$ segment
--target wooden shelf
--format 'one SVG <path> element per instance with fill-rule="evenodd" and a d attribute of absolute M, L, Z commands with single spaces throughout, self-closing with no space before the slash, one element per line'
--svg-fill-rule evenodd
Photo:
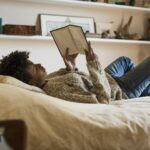
<path fill-rule="evenodd" d="M 144 45 L 150 45 L 150 41 L 146 41 L 134 40 L 126 40 L 110 39 L 106 39 L 92 38 L 88 38 L 86 39 L 92 42 L 103 43 L 108 43 L 123 44 L 129 44 Z M 53 42 L 53 41 L 52 37 L 40 36 L 21 36 L 5 35 L 0 35 L 0 40 L 21 40 L 36 41 L 48 41 Z"/>
<path fill-rule="evenodd" d="M 83 1 L 67 0 L 15 0 L 13 1 L 25 2 L 40 3 L 54 4 L 61 5 L 69 6 L 73 7 L 71 6 L 76 7 L 74 6 L 79 7 L 88 8 L 93 9 L 91 8 L 96 9 L 94 8 L 103 9 L 108 9 L 115 10 L 128 11 L 137 12 L 146 13 L 150 13 L 150 8 L 137 7 L 127 6 L 119 5 L 111 4 L 96 2 L 92 2 L 86 1 L 88 2 Z"/>

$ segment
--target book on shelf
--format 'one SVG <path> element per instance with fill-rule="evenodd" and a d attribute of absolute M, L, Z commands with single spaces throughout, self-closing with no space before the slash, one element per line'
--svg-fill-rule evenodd
<path fill-rule="evenodd" d="M 50 31 L 53 38 L 63 58 L 66 54 L 66 50 L 68 49 L 69 50 L 68 53 L 70 55 L 80 53 L 80 54 L 84 54 L 85 50 L 88 50 L 88 42 L 85 35 L 83 30 L 82 27 L 75 25 L 70 25 Z"/>
<path fill-rule="evenodd" d="M 19 25 L 9 24 L 5 24 L 3 27 L 3 34 L 10 35 L 20 35 L 27 36 L 36 35 L 36 33 L 35 26 L 27 25 Z"/>

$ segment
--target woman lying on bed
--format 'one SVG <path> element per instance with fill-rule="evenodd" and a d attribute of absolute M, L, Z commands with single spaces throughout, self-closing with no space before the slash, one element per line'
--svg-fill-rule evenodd
<path fill-rule="evenodd" d="M 104 70 L 99 61 L 96 55 L 93 51 L 89 42 L 89 51 L 85 51 L 85 54 L 87 62 L 87 66 L 89 73 L 89 75 L 79 71 L 76 68 L 75 60 L 77 56 L 77 54 L 72 55 L 68 55 L 68 50 L 66 50 L 66 55 L 64 61 L 66 65 L 66 69 L 61 69 L 48 75 L 47 74 L 45 68 L 39 64 L 35 64 L 29 60 L 29 52 L 20 52 L 16 51 L 11 53 L 7 56 L 3 57 L 0 63 L 0 75 L 7 75 L 12 76 L 28 84 L 37 86 L 41 88 L 49 95 L 63 99 L 72 101 L 76 102 L 91 103 L 109 103 L 110 100 L 118 100 L 122 99 L 133 98 L 143 96 L 150 96 L 150 56 L 142 62 L 142 63 L 135 67 L 133 63 L 129 58 L 125 57 L 121 57 L 116 60 L 112 63 Z"/>

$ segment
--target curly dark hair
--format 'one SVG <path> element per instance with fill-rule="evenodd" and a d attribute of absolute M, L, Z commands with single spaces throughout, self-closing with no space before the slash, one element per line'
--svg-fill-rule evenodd
<path fill-rule="evenodd" d="M 19 52 L 20 51 L 16 51 L 12 52 L 8 55 L 7 56 L 3 56 L 3 57 L 0 61 L 0 74 L 2 75 L 6 75 L 14 77 L 26 83 L 30 83 L 29 82 L 32 78 L 30 74 L 28 73 L 27 73 L 26 69 L 28 65 L 29 52 L 25 51 Z"/>

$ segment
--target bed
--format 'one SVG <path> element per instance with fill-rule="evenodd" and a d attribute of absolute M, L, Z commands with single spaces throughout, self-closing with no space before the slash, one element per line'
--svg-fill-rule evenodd
<path fill-rule="evenodd" d="M 34 91 L 28 90 L 28 88 L 23 88 L 20 86 L 13 85 L 1 81 L 0 86 L 0 121 L 9 120 L 21 120 L 25 122 L 27 129 L 26 149 L 29 150 L 150 150 L 150 97 L 139 98 L 130 100 L 124 100 L 120 101 L 112 102 L 108 105 L 104 104 L 84 104 L 71 102 L 48 96 L 43 93 L 39 93 Z"/>

